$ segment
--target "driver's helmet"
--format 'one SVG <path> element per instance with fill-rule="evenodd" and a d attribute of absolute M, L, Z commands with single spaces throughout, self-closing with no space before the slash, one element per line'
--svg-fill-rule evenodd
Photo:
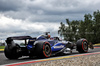
<path fill-rule="evenodd" d="M 48 39 L 49 38 L 52 36 L 48 35 Z"/>

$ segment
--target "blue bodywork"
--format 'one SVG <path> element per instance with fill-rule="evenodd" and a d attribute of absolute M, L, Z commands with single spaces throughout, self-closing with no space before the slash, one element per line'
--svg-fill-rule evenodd
<path fill-rule="evenodd" d="M 53 46 L 51 48 L 52 51 L 58 51 L 64 48 L 66 46 L 62 43 L 58 43 Z"/>
<path fill-rule="evenodd" d="M 67 41 L 63 43 L 64 42 L 54 39 L 48 39 L 42 36 L 38 36 L 40 37 L 37 37 L 36 41 L 35 39 L 29 39 L 27 47 L 29 51 L 30 50 L 31 50 L 34 45 L 34 42 L 37 41 L 46 41 L 50 43 L 51 48 L 52 52 L 60 51 L 62 49 L 66 46 L 67 42 Z M 53 38 L 53 37 L 52 36 L 52 38 Z"/>

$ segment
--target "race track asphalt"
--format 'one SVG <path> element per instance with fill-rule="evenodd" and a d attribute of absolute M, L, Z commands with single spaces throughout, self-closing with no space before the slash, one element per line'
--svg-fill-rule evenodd
<path fill-rule="evenodd" d="M 25 56 L 20 58 L 16 60 L 10 60 L 6 58 L 3 52 L 0 52 L 0 65 L 3 65 L 8 64 L 21 62 L 27 61 L 31 61 L 34 60 L 32 61 L 37 60 L 43 60 L 41 59 L 39 59 L 35 57 L 30 59 L 28 56 Z M 68 56 L 80 54 L 76 51 L 74 49 L 72 54 L 67 54 L 62 56 L 58 56 L 50 57 L 50 58 L 54 58 L 66 56 Z M 97 48 L 92 49 L 94 50 L 89 50 L 89 52 L 87 53 L 100 52 L 100 47 Z M 49 58 L 44 58 L 44 59 L 48 59 Z"/>

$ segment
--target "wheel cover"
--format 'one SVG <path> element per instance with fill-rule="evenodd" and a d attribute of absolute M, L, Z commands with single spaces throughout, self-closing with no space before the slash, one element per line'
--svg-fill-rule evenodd
<path fill-rule="evenodd" d="M 88 50 L 88 45 L 86 41 L 83 42 L 83 47 L 84 49 L 83 50 L 87 52 Z"/>
<path fill-rule="evenodd" d="M 51 51 L 49 45 L 48 46 L 46 43 L 45 48 L 44 50 L 46 55 L 49 55 Z"/>
<path fill-rule="evenodd" d="M 43 53 L 45 57 L 50 57 L 51 55 L 51 48 L 49 44 L 45 42 L 45 44 L 43 46 Z"/>

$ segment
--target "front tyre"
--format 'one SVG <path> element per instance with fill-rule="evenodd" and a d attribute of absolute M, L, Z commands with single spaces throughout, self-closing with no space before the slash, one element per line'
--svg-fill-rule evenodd
<path fill-rule="evenodd" d="M 86 39 L 82 39 L 78 40 L 76 44 L 77 48 L 77 51 L 80 53 L 84 53 L 88 52 L 88 43 Z"/>

